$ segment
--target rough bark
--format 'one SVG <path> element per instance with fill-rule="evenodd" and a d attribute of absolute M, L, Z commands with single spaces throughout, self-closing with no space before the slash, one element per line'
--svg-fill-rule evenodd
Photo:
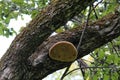
<path fill-rule="evenodd" d="M 33 53 L 40 44 L 42 44 L 43 41 L 47 39 L 50 34 L 55 30 L 66 23 L 67 21 L 71 19 L 76 15 L 86 8 L 89 5 L 95 1 L 93 0 L 53 0 L 53 2 L 51 3 L 37 15 L 23 31 L 18 35 L 17 36 L 12 43 L 10 47 L 2 58 L 0 62 L 0 80 L 36 80 L 41 79 L 46 76 L 45 74 L 43 75 L 40 71 L 40 74 L 36 73 L 36 72 L 41 70 L 38 70 L 38 68 L 35 68 L 31 66 L 28 62 L 28 59 Z M 43 71 L 45 70 L 47 69 L 43 69 Z"/>
<path fill-rule="evenodd" d="M 58 34 L 58 35 L 51 37 L 47 39 L 47 38 L 51 33 L 62 25 L 63 25 L 70 19 L 74 16 L 76 15 L 84 9 L 93 1 L 89 0 L 63 0 L 63 2 L 60 0 L 54 0 L 50 5 L 43 10 L 41 12 L 37 17 L 32 20 L 25 30 L 22 31 L 15 39 L 12 43 L 10 47 L 2 58 L 0 62 L 0 80 L 40 80 L 56 70 L 63 68 L 69 65 L 72 62 L 67 63 L 56 61 L 53 60 L 49 58 L 48 53 L 50 47 L 55 43 L 59 41 L 64 40 L 72 42 L 75 46 L 77 46 L 82 30 L 78 28 Z M 117 37 L 120 35 L 120 13 L 116 14 L 110 15 L 100 20 L 95 23 L 89 25 L 85 33 L 82 44 L 79 51 L 78 58 L 80 58 L 90 53 L 90 52 Z"/>
<path fill-rule="evenodd" d="M 72 43 L 76 46 L 78 45 L 79 39 L 81 35 L 82 31 L 80 28 L 80 27 L 77 28 L 72 30 L 66 31 L 55 36 L 50 37 L 40 45 L 36 51 L 29 57 L 29 61 L 30 65 L 38 69 L 40 71 L 38 72 L 39 71 L 34 72 L 38 75 L 35 75 L 36 77 L 41 75 L 46 76 L 51 73 L 55 71 L 65 67 L 69 65 L 70 65 L 71 62 L 68 63 L 62 62 L 57 61 L 50 59 L 49 55 L 48 55 L 50 47 L 56 43 L 56 42 L 63 41 L 68 41 Z M 81 46 L 80 49 L 78 56 L 77 60 L 78 59 L 88 54 L 93 51 L 97 48 L 113 40 L 113 39 L 118 37 L 119 35 L 120 37 L 120 14 L 116 14 L 112 15 L 111 14 L 98 21 L 89 25 L 87 29 L 83 38 L 83 41 Z"/>

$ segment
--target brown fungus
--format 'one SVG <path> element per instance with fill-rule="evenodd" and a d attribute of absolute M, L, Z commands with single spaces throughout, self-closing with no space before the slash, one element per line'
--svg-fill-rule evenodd
<path fill-rule="evenodd" d="M 55 43 L 49 50 L 49 55 L 51 59 L 60 61 L 65 62 L 69 62 L 73 61 L 77 58 L 77 54 L 78 54 L 77 50 L 73 44 L 67 41 L 62 41 Z"/>

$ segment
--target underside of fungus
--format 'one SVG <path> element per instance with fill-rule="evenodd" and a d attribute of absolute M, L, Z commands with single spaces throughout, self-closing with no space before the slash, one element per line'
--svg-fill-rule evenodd
<path fill-rule="evenodd" d="M 77 58 L 77 54 L 78 54 L 77 50 L 74 45 L 70 42 L 66 41 L 62 41 L 55 43 L 49 50 L 49 55 L 51 59 L 64 62 L 69 62 L 73 61 Z"/>

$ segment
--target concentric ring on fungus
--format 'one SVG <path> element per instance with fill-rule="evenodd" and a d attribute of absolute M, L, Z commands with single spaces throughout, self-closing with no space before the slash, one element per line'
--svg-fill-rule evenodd
<path fill-rule="evenodd" d="M 74 61 L 77 57 L 78 52 L 77 51 L 76 47 L 70 42 L 66 41 L 62 41 L 55 43 L 49 50 L 49 55 L 51 59 L 60 61 L 65 62 L 69 62 Z"/>

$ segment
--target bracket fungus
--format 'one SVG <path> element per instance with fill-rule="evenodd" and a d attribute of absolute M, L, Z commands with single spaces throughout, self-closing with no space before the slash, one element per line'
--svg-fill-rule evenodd
<path fill-rule="evenodd" d="M 49 50 L 49 55 L 51 59 L 64 62 L 69 62 L 74 61 L 77 57 L 78 52 L 77 51 L 76 47 L 70 42 L 66 41 L 62 41 L 55 43 Z"/>

